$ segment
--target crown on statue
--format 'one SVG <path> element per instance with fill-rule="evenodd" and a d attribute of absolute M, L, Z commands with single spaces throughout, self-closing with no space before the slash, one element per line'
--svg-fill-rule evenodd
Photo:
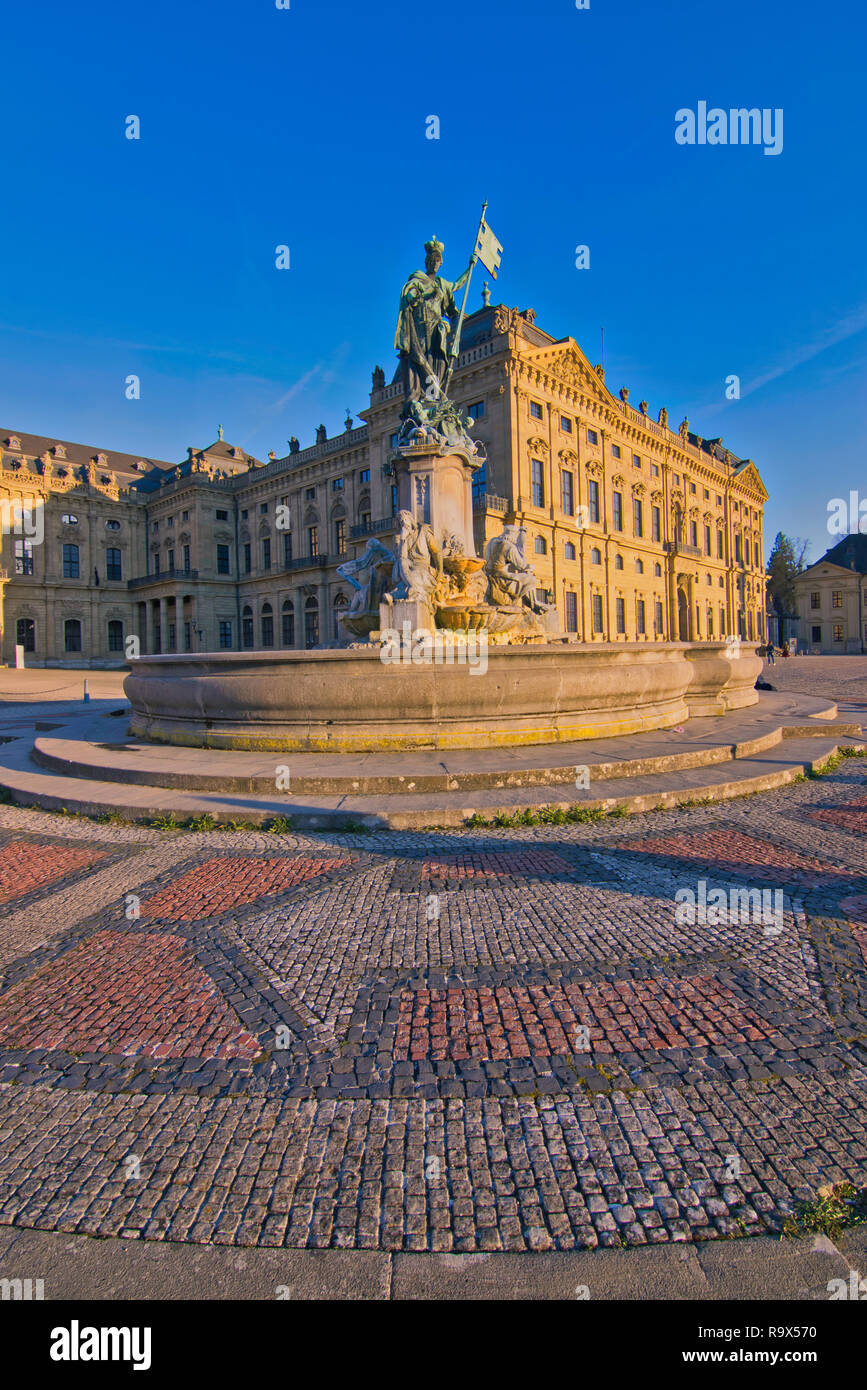
<path fill-rule="evenodd" d="M 425 251 L 429 254 L 437 254 L 442 258 L 444 251 L 444 245 L 434 236 L 430 241 L 425 243 Z"/>

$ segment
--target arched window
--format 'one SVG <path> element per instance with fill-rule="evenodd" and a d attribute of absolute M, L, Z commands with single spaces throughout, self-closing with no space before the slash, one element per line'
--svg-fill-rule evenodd
<path fill-rule="evenodd" d="M 348 609 L 348 600 L 344 594 L 339 593 L 334 600 L 333 619 L 333 637 L 335 641 L 339 641 L 345 633 L 341 624 L 341 619 Z"/>
<path fill-rule="evenodd" d="M 270 603 L 267 602 L 262 605 L 260 626 L 261 630 L 261 646 L 266 648 L 274 646 L 274 628 L 273 611 Z"/>
<path fill-rule="evenodd" d="M 109 652 L 123 652 L 124 648 L 124 630 L 122 621 L 116 619 L 108 621 L 108 648 Z"/>
<path fill-rule="evenodd" d="M 542 536 L 536 536 L 534 543 L 534 549 L 536 554 L 547 554 L 547 544 L 545 538 Z"/>
<path fill-rule="evenodd" d="M 654 566 L 654 573 L 656 577 L 661 577 L 662 573 L 661 565 L 657 562 Z"/>
<path fill-rule="evenodd" d="M 33 619 L 29 618 L 20 618 L 17 620 L 16 633 L 16 644 L 22 646 L 25 652 L 35 652 L 35 623 Z"/>
<path fill-rule="evenodd" d="M 644 573 L 644 563 L 640 558 L 636 558 L 635 567 L 637 573 L 642 574 Z"/>
<path fill-rule="evenodd" d="M 623 570 L 624 566 L 623 559 L 619 554 L 615 556 L 615 570 Z"/>
<path fill-rule="evenodd" d="M 319 645 L 319 618 L 318 603 L 316 597 L 311 597 L 306 600 L 304 613 L 305 635 L 305 648 L 310 649 Z"/>
<path fill-rule="evenodd" d="M 244 648 L 251 649 L 254 647 L 254 629 L 252 608 L 248 605 L 242 610 L 242 644 Z"/>
<path fill-rule="evenodd" d="M 568 541 L 565 544 L 565 558 L 568 560 L 575 560 L 576 554 L 575 546 L 572 542 Z"/>
<path fill-rule="evenodd" d="M 64 624 L 64 639 L 65 651 L 68 653 L 81 652 L 82 648 L 82 641 L 81 622 L 77 619 L 67 619 Z"/>
<path fill-rule="evenodd" d="M 282 606 L 282 645 L 285 647 L 294 647 L 295 643 L 295 619 L 294 606 L 291 600 L 286 599 Z"/>
<path fill-rule="evenodd" d="M 591 551 L 591 563 L 595 565 L 601 565 L 601 551 L 597 548 L 593 548 Z"/>

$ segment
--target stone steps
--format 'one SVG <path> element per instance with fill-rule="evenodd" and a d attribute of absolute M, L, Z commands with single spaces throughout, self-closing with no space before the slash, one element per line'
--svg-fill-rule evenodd
<path fill-rule="evenodd" d="M 516 750 L 517 768 L 497 749 L 447 755 L 451 768 L 442 769 L 442 754 L 429 755 L 439 761 L 440 773 L 431 771 L 424 754 L 391 756 L 413 760 L 403 769 L 382 770 L 383 755 L 370 755 L 366 774 L 359 766 L 340 779 L 325 767 L 316 789 L 310 763 L 297 779 L 294 767 L 302 755 L 291 755 L 291 793 L 275 792 L 273 756 L 103 743 L 82 735 L 105 731 L 105 714 L 66 725 L 63 739 L 19 738 L 0 749 L 0 781 L 16 803 L 94 815 L 115 813 L 131 820 L 151 820 L 171 812 L 179 821 L 209 813 L 218 824 L 237 819 L 259 824 L 286 815 L 297 828 L 339 828 L 359 824 L 397 829 L 460 826 L 474 815 L 489 819 L 547 807 L 636 812 L 703 801 L 719 801 L 780 786 L 809 770 L 818 770 L 842 743 L 863 742 L 861 726 L 829 721 L 834 707 L 823 706 L 824 720 L 818 720 L 799 696 L 802 723 L 778 723 L 779 709 L 765 709 L 763 718 L 751 711 L 722 720 L 691 721 L 680 736 L 671 731 L 587 744 Z M 244 775 L 264 779 L 264 787 L 227 787 L 228 766 L 242 759 L 257 765 Z M 179 781 L 172 787 L 146 781 L 150 757 L 162 776 L 171 771 Z M 589 789 L 575 788 L 575 766 L 589 768 Z M 720 724 L 735 742 L 718 742 Z M 611 758 L 612 747 L 632 756 Z M 225 769 L 214 760 L 230 759 Z M 141 757 L 142 767 L 127 767 Z"/>

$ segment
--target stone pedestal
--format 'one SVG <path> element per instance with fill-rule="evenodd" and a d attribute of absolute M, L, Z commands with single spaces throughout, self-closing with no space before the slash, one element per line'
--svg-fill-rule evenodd
<path fill-rule="evenodd" d="M 430 605 L 422 601 L 412 600 L 395 600 L 391 603 L 380 603 L 380 633 L 388 629 L 403 634 L 406 630 L 411 635 L 419 630 L 433 632 L 435 628 L 434 616 Z M 408 629 L 404 626 L 408 624 Z"/>
<path fill-rule="evenodd" d="M 393 457 L 393 465 L 398 494 L 397 509 L 410 512 L 414 520 L 430 527 L 439 540 L 446 533 L 453 533 L 462 540 L 465 555 L 475 556 L 472 499 L 472 477 L 482 460 L 474 463 L 464 454 L 457 452 L 441 455 L 418 448 L 404 447 Z"/>

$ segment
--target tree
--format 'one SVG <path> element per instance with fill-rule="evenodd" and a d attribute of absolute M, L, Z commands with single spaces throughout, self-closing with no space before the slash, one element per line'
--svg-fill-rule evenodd
<path fill-rule="evenodd" d="M 792 614 L 796 612 L 794 581 L 807 567 L 807 554 L 809 542 L 778 532 L 768 560 L 766 572 L 768 577 L 768 600 L 777 614 Z"/>

